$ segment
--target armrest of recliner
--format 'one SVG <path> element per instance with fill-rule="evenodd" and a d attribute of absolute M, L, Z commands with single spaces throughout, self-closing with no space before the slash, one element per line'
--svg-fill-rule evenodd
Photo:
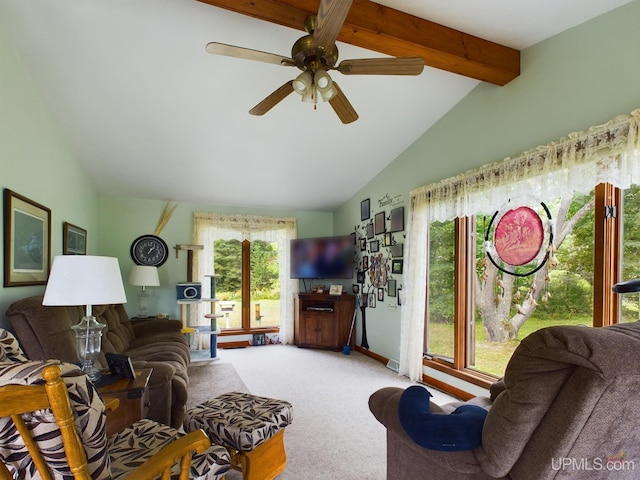
<path fill-rule="evenodd" d="M 396 387 L 385 387 L 373 393 L 369 399 L 369 408 L 378 421 L 388 428 L 403 430 L 398 417 L 398 407 L 399 401 L 404 389 Z M 445 410 L 437 405 L 432 404 L 432 408 L 434 412 L 445 413 Z"/>
<path fill-rule="evenodd" d="M 456 473 L 475 474 L 483 472 L 476 456 L 475 450 L 471 450 L 451 452 L 445 452 L 433 450 L 422 447 L 409 438 L 402 427 L 398 415 L 398 406 L 401 395 L 405 389 L 394 387 L 387 387 L 374 392 L 369 399 L 369 408 L 378 421 L 384 425 L 392 433 L 387 437 L 389 442 L 400 442 L 390 447 L 397 453 L 402 452 L 403 460 L 410 459 L 415 464 L 417 469 L 427 472 L 433 468 L 445 469 L 438 478 L 443 478 L 449 471 L 452 478 Z M 448 413 L 448 405 L 443 408 L 432 403 L 432 412 Z"/>

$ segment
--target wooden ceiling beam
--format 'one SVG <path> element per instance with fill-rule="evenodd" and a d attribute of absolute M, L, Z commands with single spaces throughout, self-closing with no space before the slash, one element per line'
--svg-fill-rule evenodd
<path fill-rule="evenodd" d="M 520 75 L 520 51 L 488 41 L 472 35 L 377 4 L 369 0 L 354 0 L 338 38 L 342 42 L 396 57 L 422 57 L 428 66 L 502 86 Z M 266 21 L 304 31 L 304 20 L 309 15 L 318 13 L 319 0 L 197 0 L 204 3 Z M 212 38 L 211 41 L 225 42 L 223 38 Z"/>

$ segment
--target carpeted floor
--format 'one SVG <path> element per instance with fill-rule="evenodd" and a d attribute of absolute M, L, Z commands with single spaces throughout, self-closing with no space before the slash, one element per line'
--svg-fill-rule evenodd
<path fill-rule="evenodd" d="M 215 361 L 200 361 L 192 362 L 188 367 L 189 382 L 190 384 L 187 404 L 187 408 L 191 408 L 215 397 L 223 393 L 234 391 L 249 392 L 249 391 L 232 364 Z"/>
<path fill-rule="evenodd" d="M 304 349 L 281 344 L 239 349 L 219 349 L 218 361 L 194 362 L 189 368 L 196 376 L 190 378 L 190 404 L 197 402 L 196 398 L 208 399 L 223 391 L 232 391 L 244 386 L 253 394 L 287 400 L 293 404 L 293 423 L 285 430 L 285 445 L 287 453 L 287 467 L 277 480 L 352 480 L 383 480 L 386 476 L 386 430 L 375 419 L 368 409 L 368 397 L 377 389 L 388 386 L 405 388 L 412 384 L 407 378 L 401 377 L 378 362 L 357 352 L 346 355 L 340 352 Z M 441 392 L 431 389 L 436 403 L 442 404 L 454 400 Z M 242 479 L 238 472 L 230 472 L 225 480 Z"/>

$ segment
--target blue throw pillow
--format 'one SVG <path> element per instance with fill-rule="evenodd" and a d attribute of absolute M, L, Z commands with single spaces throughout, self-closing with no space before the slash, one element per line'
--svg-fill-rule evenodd
<path fill-rule="evenodd" d="M 398 412 L 400 422 L 407 435 L 420 446 L 434 450 L 445 451 L 456 451 L 471 450 L 481 445 L 483 425 L 488 412 L 479 406 L 471 405 L 462 405 L 450 414 L 431 413 L 429 400 L 432 396 L 426 388 L 416 385 L 408 388 L 403 392 L 399 401 Z"/>

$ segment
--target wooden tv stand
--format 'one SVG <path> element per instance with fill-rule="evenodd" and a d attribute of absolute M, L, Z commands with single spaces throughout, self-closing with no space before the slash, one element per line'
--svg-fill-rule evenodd
<path fill-rule="evenodd" d="M 299 347 L 317 348 L 335 350 L 342 350 L 347 343 L 355 307 L 355 296 L 349 294 L 335 295 L 311 293 L 299 293 L 294 295 L 294 343 Z M 355 330 L 351 336 L 350 347 L 354 347 Z"/>

